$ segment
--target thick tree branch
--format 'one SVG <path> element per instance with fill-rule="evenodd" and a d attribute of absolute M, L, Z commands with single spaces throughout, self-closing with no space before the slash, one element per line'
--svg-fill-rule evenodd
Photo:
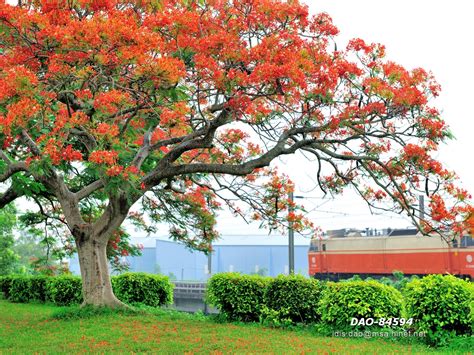
<path fill-rule="evenodd" d="M 85 104 L 81 101 L 82 100 L 77 99 L 76 95 L 71 91 L 63 91 L 57 94 L 57 100 L 71 107 L 74 111 L 80 111 L 84 112 L 87 116 L 91 117 L 94 113 L 95 112 L 94 108 L 86 108 Z"/>
<path fill-rule="evenodd" d="M 220 115 L 207 126 L 187 135 L 161 140 L 154 144 L 151 144 L 151 132 L 146 132 L 143 143 L 133 160 L 131 164 L 139 168 L 145 159 L 148 157 L 149 153 L 162 147 L 182 143 L 181 145 L 174 148 L 168 155 L 163 158 L 166 162 L 175 161 L 185 150 L 194 149 L 192 145 L 198 147 L 199 142 L 204 148 L 204 141 L 212 140 L 215 130 L 221 125 L 226 123 L 227 114 Z M 223 109 L 223 105 L 218 105 L 219 109 L 210 110 L 210 112 L 216 112 Z M 196 141 L 196 138 L 204 136 L 206 136 Z M 185 143 L 193 141 L 195 143 Z"/>
<path fill-rule="evenodd" d="M 5 192 L 0 194 L 0 209 L 4 208 L 4 207 L 18 198 L 22 196 L 22 193 L 20 193 L 15 190 L 11 187 L 9 187 Z"/>
<path fill-rule="evenodd" d="M 312 144 L 315 140 L 302 140 L 295 143 L 289 147 L 286 147 L 289 133 L 285 132 L 282 136 L 277 144 L 271 149 L 257 158 L 241 164 L 213 164 L 199 163 L 195 164 L 169 165 L 165 170 L 155 170 L 141 179 L 147 188 L 154 186 L 164 179 L 186 174 L 204 173 L 225 174 L 238 176 L 242 176 L 250 174 L 256 169 L 267 166 L 277 157 L 281 155 L 291 154 L 303 147 Z"/>
<path fill-rule="evenodd" d="M 96 180 L 75 193 L 75 198 L 79 201 L 89 196 L 96 191 L 104 187 L 104 182 L 101 180 Z"/>
<path fill-rule="evenodd" d="M 186 140 L 176 146 L 162 159 L 158 165 L 155 170 L 162 170 L 169 165 L 178 159 L 181 155 L 187 151 L 195 149 L 210 148 L 216 131 L 220 127 L 228 123 L 230 118 L 231 112 L 229 109 L 223 109 L 217 117 L 213 120 L 208 123 L 207 126 L 202 129 L 202 136 L 199 138 L 197 138 Z"/>
<path fill-rule="evenodd" d="M 0 175 L 0 183 L 5 181 L 15 174 L 22 171 L 28 171 L 28 169 L 25 163 L 23 162 L 20 162 L 16 163 L 9 163 L 7 166 L 6 170 L 1 174 Z"/>
<path fill-rule="evenodd" d="M 43 183 L 49 190 L 60 202 L 69 225 L 72 227 L 71 230 L 76 226 L 85 224 L 85 223 L 81 215 L 75 194 L 70 191 L 62 177 L 58 175 L 54 169 L 51 167 L 46 175 L 40 175 L 33 173 L 32 174 L 36 181 Z M 40 156 L 42 152 L 24 129 L 21 134 L 24 141 L 27 146 L 35 155 Z M 21 166 L 21 170 L 26 170 L 26 164 Z"/>
<path fill-rule="evenodd" d="M 89 152 L 93 151 L 96 147 L 97 146 L 97 142 L 95 138 L 89 132 L 84 129 L 80 128 L 72 128 L 70 131 L 72 135 L 78 136 L 82 141 Z"/>
<path fill-rule="evenodd" d="M 22 130 L 21 134 L 23 139 L 25 143 L 32 153 L 36 155 L 36 156 L 40 156 L 41 155 L 41 151 L 40 150 L 36 144 L 29 135 L 26 130 Z"/>
<path fill-rule="evenodd" d="M 128 196 L 124 193 L 118 193 L 118 194 L 109 198 L 109 202 L 104 212 L 97 221 L 93 223 L 91 227 L 94 238 L 95 237 L 102 241 L 107 242 L 112 233 L 118 229 L 127 216 L 130 208 L 141 196 L 137 195 L 133 196 Z"/>
<path fill-rule="evenodd" d="M 148 156 L 151 149 L 151 130 L 150 130 L 145 133 L 142 146 L 137 153 L 134 158 L 131 164 L 139 169 L 144 161 Z"/>

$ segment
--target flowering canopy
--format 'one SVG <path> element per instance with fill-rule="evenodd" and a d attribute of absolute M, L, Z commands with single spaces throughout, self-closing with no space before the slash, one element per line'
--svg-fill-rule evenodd
<path fill-rule="evenodd" d="M 232 200 L 241 200 L 253 209 L 252 219 L 264 219 L 271 227 L 279 223 L 279 216 L 291 205 L 286 196 L 294 187 L 289 180 L 268 167 L 274 158 L 301 150 L 314 157 L 314 174 L 322 191 L 336 193 L 351 185 L 371 206 L 405 211 L 423 232 L 462 232 L 465 218 L 472 212 L 467 192 L 454 185 L 455 175 L 432 157 L 439 144 L 450 137 L 450 132 L 429 100 L 441 90 L 431 74 L 419 68 L 410 71 L 384 58 L 384 46 L 353 39 L 345 50 L 332 50 L 333 37 L 339 32 L 326 13 L 310 17 L 306 6 L 294 0 L 33 0 L 16 7 L 0 4 L 0 181 L 11 185 L 0 197 L 1 207 L 22 194 L 47 197 L 77 241 L 86 233 L 110 238 L 127 216 L 143 226 L 143 216 L 128 211 L 139 200 L 152 220 L 172 223 L 172 236 L 202 250 L 216 237 L 214 213 L 223 202 L 239 214 L 246 215 Z M 429 217 L 420 223 L 416 218 L 418 193 L 429 196 Z M 298 230 L 310 224 L 299 211 L 285 214 Z"/>

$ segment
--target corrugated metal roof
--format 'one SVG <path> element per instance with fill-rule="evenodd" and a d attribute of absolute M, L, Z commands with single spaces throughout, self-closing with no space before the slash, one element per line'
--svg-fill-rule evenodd
<path fill-rule="evenodd" d="M 269 245 L 288 245 L 288 236 L 282 235 L 239 235 L 225 235 L 219 240 L 214 244 L 217 245 Z M 309 246 L 310 239 L 296 234 L 294 240 L 296 245 L 302 245 Z"/>

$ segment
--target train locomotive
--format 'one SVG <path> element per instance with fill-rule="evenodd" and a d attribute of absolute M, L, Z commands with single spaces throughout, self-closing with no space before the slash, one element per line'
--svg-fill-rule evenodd
<path fill-rule="evenodd" d="M 345 279 L 357 275 L 361 277 L 375 277 L 390 276 L 396 271 L 401 271 L 407 276 L 416 275 L 421 276 L 429 274 L 450 274 L 474 280 L 474 244 L 472 236 L 466 235 L 449 242 L 438 236 L 424 236 L 419 234 L 405 235 L 398 235 L 394 233 L 385 235 L 363 236 L 359 233 L 340 236 L 331 236 L 312 239 L 308 254 L 309 275 L 318 279 L 333 280 Z"/>

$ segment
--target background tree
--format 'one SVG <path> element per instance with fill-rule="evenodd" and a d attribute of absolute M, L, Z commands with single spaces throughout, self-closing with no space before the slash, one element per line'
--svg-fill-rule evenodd
<path fill-rule="evenodd" d="M 216 212 L 222 203 L 245 218 L 244 204 L 253 211 L 250 216 L 275 229 L 286 218 L 299 230 L 311 225 L 298 210 L 287 215 L 287 193 L 293 189 L 292 183 L 269 166 L 275 158 L 302 150 L 312 161 L 319 186 L 326 193 L 338 193 L 350 185 L 373 207 L 406 212 L 423 233 L 449 236 L 465 229 L 463 221 L 472 209 L 467 203 L 468 193 L 454 185 L 455 176 L 432 157 L 439 144 L 452 136 L 436 110 L 427 103 L 440 89 L 431 74 L 421 69 L 408 70 L 384 58 L 384 46 L 353 39 L 346 50 L 331 50 L 337 30 L 326 13 L 309 18 L 307 7 L 298 1 L 260 0 L 119 0 L 24 1 L 18 8 L 0 4 L 0 126 L 1 162 L 0 181 L 9 185 L 0 198 L 0 205 L 26 194 L 49 197 L 51 211 L 67 227 L 77 247 L 81 269 L 85 304 L 123 306 L 112 293 L 105 249 L 127 217 L 146 228 L 143 212 L 154 222 L 169 222 L 171 236 L 195 249 L 206 250 L 218 235 L 214 228 Z M 427 195 L 430 201 L 428 217 L 419 224 L 416 203 L 419 192 Z M 142 204 L 141 213 L 129 212 L 138 201 Z"/>
<path fill-rule="evenodd" d="M 19 236 L 16 240 L 14 248 L 22 258 L 23 265 L 28 265 L 32 272 L 40 272 L 53 274 L 70 271 L 63 266 L 63 258 L 72 257 L 77 251 L 74 239 L 66 227 L 60 212 L 60 208 L 51 199 L 37 196 L 32 198 L 38 207 L 37 211 L 27 211 L 22 213 L 19 218 Z M 141 255 L 142 246 L 132 244 L 130 235 L 124 228 L 118 228 L 109 239 L 106 248 L 106 255 L 110 265 L 115 272 L 127 271 L 130 265 L 125 257 Z M 141 226 L 141 222 L 131 219 L 137 227 Z M 95 212 L 88 210 L 89 216 Z"/>
<path fill-rule="evenodd" d="M 13 247 L 14 251 L 19 257 L 15 271 L 22 274 L 35 274 L 39 266 L 42 270 L 45 267 L 49 269 L 56 264 L 51 257 L 47 257 L 47 252 L 42 242 L 42 235 L 38 235 L 30 233 L 21 233 L 15 240 Z"/>
<path fill-rule="evenodd" d="M 28 274 L 40 274 L 55 275 L 70 272 L 67 266 L 64 262 L 66 257 L 71 257 L 76 251 L 74 241 L 63 225 L 52 223 L 47 219 L 51 216 L 37 212 L 20 212 L 9 206 L 0 211 L 0 226 L 2 240 L 0 243 L 2 247 L 0 251 L 0 259 L 9 267 L 2 267 L 3 274 L 13 273 Z M 141 255 L 142 246 L 130 244 L 130 235 L 125 231 L 121 229 L 109 241 L 107 247 L 107 258 L 113 270 L 117 272 L 127 271 L 130 266 L 124 257 Z"/>
<path fill-rule="evenodd" d="M 0 210 L 0 275 L 6 275 L 14 271 L 17 261 L 19 257 L 15 252 L 13 248 L 14 242 L 14 236 L 13 231 L 17 221 L 16 218 L 16 211 L 14 206 L 11 204 Z"/>

